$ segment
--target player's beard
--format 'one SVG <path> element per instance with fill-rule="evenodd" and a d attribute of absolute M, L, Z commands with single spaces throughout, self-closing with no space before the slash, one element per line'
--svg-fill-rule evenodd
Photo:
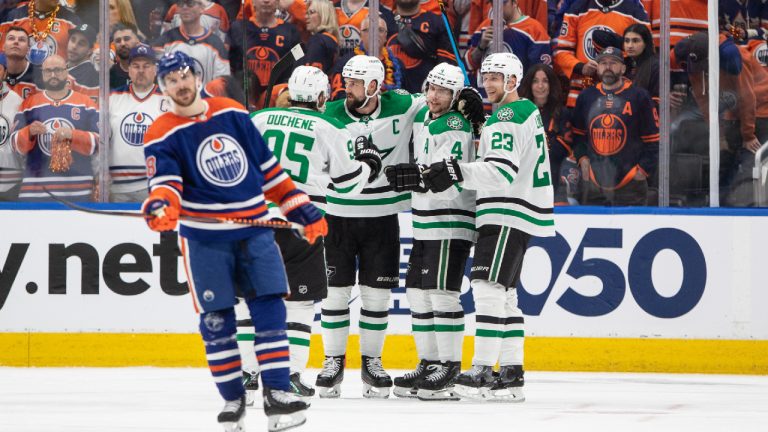
<path fill-rule="evenodd" d="M 61 80 L 57 78 L 52 78 L 46 81 L 45 82 L 45 86 L 46 90 L 57 91 L 63 90 L 65 88 L 66 84 L 66 80 Z"/>
<path fill-rule="evenodd" d="M 197 96 L 195 90 L 187 88 L 184 88 L 177 91 L 175 95 L 169 95 L 175 105 L 182 107 L 187 107 L 191 105 L 195 101 Z"/>
<path fill-rule="evenodd" d="M 348 94 L 346 100 L 346 104 L 348 109 L 353 112 L 359 109 L 364 105 L 365 101 L 365 99 L 360 100 L 356 99 L 355 99 Z"/>

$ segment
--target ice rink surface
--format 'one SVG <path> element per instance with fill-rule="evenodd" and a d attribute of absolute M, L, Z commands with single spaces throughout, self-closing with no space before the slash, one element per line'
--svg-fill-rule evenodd
<path fill-rule="evenodd" d="M 349 369 L 342 387 L 342 398 L 334 400 L 313 399 L 306 424 L 294 431 L 355 432 L 433 432 L 456 431 L 484 432 L 545 431 L 768 431 L 768 376 L 752 376 L 526 372 L 526 402 L 520 404 L 503 404 L 456 402 L 423 402 L 403 399 L 369 400 L 362 398 L 359 370 Z M 0 432 L 72 432 L 175 431 L 196 432 L 221 430 L 215 419 L 223 405 L 206 368 L 0 368 Z M 266 431 L 266 418 L 260 408 L 250 408 L 246 418 L 246 431 Z M 318 371 L 307 371 L 305 380 L 312 383 Z M 389 371 L 394 376 L 403 371 Z"/>

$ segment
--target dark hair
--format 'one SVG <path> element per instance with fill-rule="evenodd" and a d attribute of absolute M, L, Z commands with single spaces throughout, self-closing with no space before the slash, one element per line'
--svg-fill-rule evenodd
<path fill-rule="evenodd" d="M 553 117 L 557 117 L 563 105 L 563 96 L 560 81 L 553 69 L 548 65 L 540 63 L 530 66 L 521 81 L 519 92 L 520 96 L 533 101 L 533 95 L 532 88 L 534 77 L 538 71 L 543 71 L 549 82 L 549 94 L 542 110 L 551 113 Z"/>
<path fill-rule="evenodd" d="M 632 79 L 636 86 L 646 89 L 650 92 L 653 90 L 649 88 L 652 78 L 652 74 L 659 72 L 654 70 L 654 66 L 655 52 L 651 33 L 645 25 L 637 24 L 633 24 L 626 28 L 623 34 L 625 36 L 631 32 L 640 35 L 645 45 L 643 52 L 635 58 L 629 58 L 628 64 L 636 64 L 636 70 Z M 650 96 L 656 96 L 652 94 Z"/>
<path fill-rule="evenodd" d="M 19 26 L 11 26 L 7 29 L 6 34 L 12 31 L 17 31 L 22 32 L 27 35 L 29 35 L 29 33 L 23 28 Z"/>
<path fill-rule="evenodd" d="M 120 22 L 118 22 L 111 27 L 110 40 L 110 41 L 114 39 L 115 32 L 128 30 L 134 33 L 134 34 L 138 39 L 138 31 L 136 27 L 131 25 L 128 25 L 124 23 Z"/>

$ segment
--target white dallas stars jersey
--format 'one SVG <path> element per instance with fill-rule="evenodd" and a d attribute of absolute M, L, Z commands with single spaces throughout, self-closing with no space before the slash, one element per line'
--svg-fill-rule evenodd
<path fill-rule="evenodd" d="M 143 146 L 145 133 L 149 127 L 162 113 L 167 112 L 169 107 L 165 98 L 159 92 L 156 86 L 147 94 L 142 97 L 136 94 L 131 86 L 125 86 L 112 92 L 109 96 L 111 141 L 109 161 L 111 181 L 111 192 L 116 193 L 123 193 L 139 191 L 147 188 L 147 181 L 145 161 Z"/>
<path fill-rule="evenodd" d="M 460 165 L 464 180 L 461 186 L 477 190 L 476 214 L 478 227 L 485 225 L 499 225 L 512 227 L 538 237 L 555 236 L 553 213 L 553 192 L 545 134 L 540 113 L 535 105 L 526 98 L 501 106 L 486 122 L 482 133 L 476 162 Z"/>
<path fill-rule="evenodd" d="M 2 90 L 6 92 L 0 95 L 0 192 L 6 192 L 21 181 L 23 174 L 22 158 L 13 149 L 10 143 L 13 122 L 16 115 L 22 102 L 22 98 L 15 92 L 8 89 L 4 84 Z"/>
<path fill-rule="evenodd" d="M 251 119 L 270 149 L 278 159 L 284 171 L 288 173 L 298 188 L 305 192 L 320 210 L 325 211 L 326 203 L 327 185 L 332 184 L 338 196 L 350 196 L 359 194 L 365 186 L 370 173 L 369 165 L 353 160 L 353 138 L 340 122 L 313 110 L 302 108 L 271 108 L 252 113 Z"/>
<path fill-rule="evenodd" d="M 476 238 L 475 221 L 475 192 L 456 186 L 439 194 L 429 193 L 414 193 L 412 199 L 412 219 L 414 238 L 420 240 L 461 239 L 475 242 Z M 435 119 L 431 119 L 428 108 L 424 106 L 416 116 L 413 131 L 414 152 L 416 163 L 428 165 L 451 158 L 464 162 L 473 162 L 475 150 L 470 125 L 461 114 L 455 111 L 450 111 Z"/>
<path fill-rule="evenodd" d="M 409 162 L 409 146 L 414 118 L 420 109 L 426 105 L 423 95 L 411 95 L 399 89 L 381 94 L 378 107 L 372 114 L 358 117 L 348 112 L 344 99 L 328 103 L 326 114 L 342 122 L 353 137 L 362 136 L 369 136 L 382 154 L 382 167 Z M 359 196 L 349 198 L 335 191 L 329 191 L 327 212 L 332 215 L 347 217 L 377 217 L 395 214 L 409 209 L 411 194 L 406 192 L 394 192 L 389 185 L 385 176 L 381 175 L 366 187 Z"/>

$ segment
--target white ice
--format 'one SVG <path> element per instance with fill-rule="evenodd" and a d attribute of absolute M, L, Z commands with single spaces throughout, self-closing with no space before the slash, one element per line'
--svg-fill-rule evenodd
<path fill-rule="evenodd" d="M 423 402 L 403 399 L 369 400 L 362 398 L 359 370 L 347 370 L 340 400 L 313 399 L 307 424 L 294 431 L 360 432 L 535 431 L 768 431 L 768 376 L 752 376 L 526 372 L 526 401 L 521 404 L 503 404 L 456 402 Z M 0 368 L 0 432 L 32 432 L 221 431 L 214 418 L 223 405 L 206 368 Z M 246 431 L 266 431 L 266 419 L 260 407 L 247 412 Z M 307 371 L 305 381 L 312 382 L 318 371 Z M 394 375 L 403 371 L 389 371 Z"/>

